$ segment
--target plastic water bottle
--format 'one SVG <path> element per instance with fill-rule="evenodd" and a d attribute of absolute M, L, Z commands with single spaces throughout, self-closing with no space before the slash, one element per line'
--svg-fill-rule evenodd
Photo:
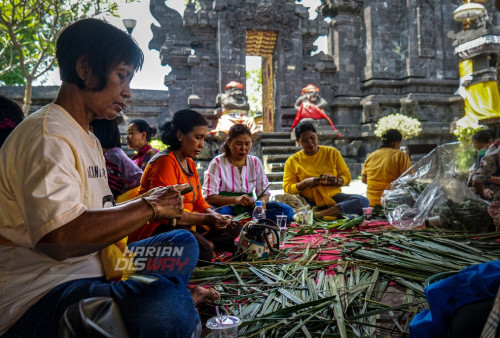
<path fill-rule="evenodd" d="M 265 211 L 262 205 L 262 201 L 256 201 L 255 203 L 255 207 L 252 214 L 252 219 L 255 221 L 257 221 L 261 219 L 265 219 L 266 217 Z"/>

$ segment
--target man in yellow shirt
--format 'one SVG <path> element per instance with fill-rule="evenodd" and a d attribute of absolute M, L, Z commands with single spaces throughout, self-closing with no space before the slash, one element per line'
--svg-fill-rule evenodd
<path fill-rule="evenodd" d="M 399 150 L 402 142 L 402 135 L 397 129 L 389 129 L 382 135 L 382 144 L 380 148 L 368 156 L 365 162 L 362 174 L 362 182 L 367 184 L 367 194 L 371 207 L 380 203 L 380 199 L 384 190 L 395 180 L 411 166 L 411 162 L 409 156 L 404 152 Z"/>
<path fill-rule="evenodd" d="M 283 184 L 285 193 L 294 194 L 299 194 L 306 198 L 311 204 L 325 208 L 320 211 L 315 212 L 315 217 L 332 216 L 338 216 L 343 213 L 362 215 L 362 208 L 368 206 L 368 201 L 364 196 L 344 194 L 341 191 L 341 186 L 350 184 L 351 174 L 342 156 L 338 150 L 332 147 L 318 145 L 318 139 L 315 127 L 310 121 L 299 123 L 295 130 L 296 138 L 303 150 L 292 155 L 285 163 L 284 180 Z"/>

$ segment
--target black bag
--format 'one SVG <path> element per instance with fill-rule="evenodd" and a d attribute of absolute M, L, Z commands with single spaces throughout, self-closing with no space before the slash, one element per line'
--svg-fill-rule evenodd
<path fill-rule="evenodd" d="M 70 305 L 65 311 L 59 322 L 59 338 L 77 338 L 112 337 L 127 338 L 128 334 L 118 307 L 111 297 L 95 297 L 81 300 L 77 303 Z"/>

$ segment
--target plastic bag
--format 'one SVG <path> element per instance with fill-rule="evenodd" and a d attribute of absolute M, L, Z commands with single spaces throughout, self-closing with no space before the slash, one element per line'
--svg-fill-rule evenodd
<path fill-rule="evenodd" d="M 464 163 L 462 154 L 465 148 L 458 142 L 440 145 L 411 167 L 396 180 L 384 191 L 381 200 L 386 216 L 391 224 L 400 229 L 410 229 L 424 225 L 456 229 L 475 231 L 483 231 L 491 228 L 491 219 L 487 212 L 488 203 L 478 197 L 472 190 L 467 187 L 469 174 L 461 168 L 470 168 L 472 163 Z M 484 226 L 475 226 L 474 219 L 483 221 Z"/>

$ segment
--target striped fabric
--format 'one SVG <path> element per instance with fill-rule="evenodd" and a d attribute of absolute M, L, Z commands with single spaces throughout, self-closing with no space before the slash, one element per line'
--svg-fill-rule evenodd
<path fill-rule="evenodd" d="M 498 337 L 498 328 L 500 320 L 500 287 L 495 298 L 495 302 L 483 329 L 480 338 L 493 338 Z"/>
<path fill-rule="evenodd" d="M 259 196 L 269 184 L 269 180 L 265 174 L 262 163 L 259 158 L 251 155 L 247 156 L 246 166 L 242 167 L 241 174 L 236 166 L 232 165 L 224 155 L 219 155 L 212 160 L 204 176 L 204 182 L 202 190 L 202 195 L 206 198 L 211 195 L 216 195 L 221 192 L 238 193 L 251 193 L 255 189 L 256 196 Z"/>

